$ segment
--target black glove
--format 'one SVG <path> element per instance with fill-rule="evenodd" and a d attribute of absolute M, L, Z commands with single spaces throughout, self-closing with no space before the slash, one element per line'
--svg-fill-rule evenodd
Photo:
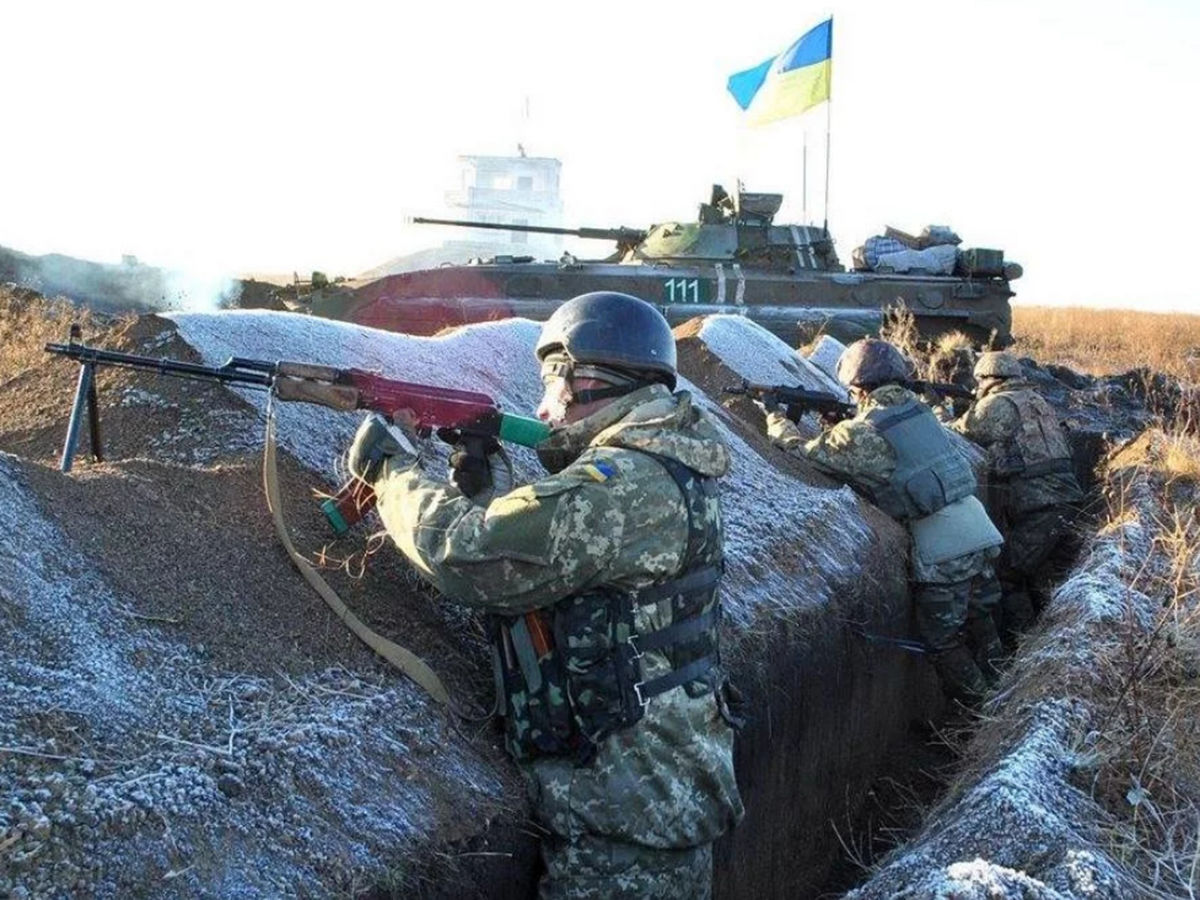
<path fill-rule="evenodd" d="M 466 497 L 473 497 L 493 487 L 492 455 L 500 452 L 500 446 L 496 438 L 469 438 L 456 442 L 449 459 L 449 479 Z"/>
<path fill-rule="evenodd" d="M 829 428 L 835 426 L 846 418 L 845 413 L 833 410 L 829 410 L 819 414 L 820 421 L 823 428 Z"/>
<path fill-rule="evenodd" d="M 416 458 L 415 446 L 409 440 L 407 448 L 396 437 L 386 421 L 378 414 L 370 414 L 358 429 L 348 454 L 347 466 L 351 474 L 371 484 L 379 477 L 386 459 L 394 457 L 406 457 L 415 462 Z"/>

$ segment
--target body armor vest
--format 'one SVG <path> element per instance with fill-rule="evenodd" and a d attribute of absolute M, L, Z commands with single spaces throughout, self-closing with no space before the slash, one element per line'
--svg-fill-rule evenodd
<path fill-rule="evenodd" d="M 634 591 L 602 586 L 519 616 L 490 616 L 498 709 L 504 718 L 508 750 L 518 761 L 543 756 L 572 756 L 580 766 L 593 759 L 598 743 L 610 733 L 640 721 L 651 698 L 683 685 L 691 697 L 717 691 L 720 686 L 718 631 L 720 612 L 718 585 L 723 572 L 721 518 L 710 511 L 717 502 L 717 479 L 704 477 L 671 458 L 648 453 L 668 471 L 683 495 L 688 515 L 688 543 L 678 575 Z M 669 608 L 671 624 L 659 630 L 637 633 L 635 609 L 656 604 Z M 650 650 L 666 655 L 672 671 L 649 680 L 643 678 L 642 656 Z"/>
<path fill-rule="evenodd" d="M 944 429 L 930 409 L 914 397 L 896 406 L 875 408 L 864 418 L 890 446 L 896 458 L 896 466 L 886 485 L 871 492 L 871 499 L 893 518 L 906 522 L 931 515 L 949 504 L 973 494 L 976 488 L 976 480 L 969 463 L 954 447 Z"/>
<path fill-rule="evenodd" d="M 1071 452 L 1054 411 L 1042 397 L 1032 390 L 1001 391 L 998 396 L 1014 404 L 1021 424 L 1010 438 L 995 448 L 994 473 L 1001 478 L 1026 477 L 1073 472 Z"/>

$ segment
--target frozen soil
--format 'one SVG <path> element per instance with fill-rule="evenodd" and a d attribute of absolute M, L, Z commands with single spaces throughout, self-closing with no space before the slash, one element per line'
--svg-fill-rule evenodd
<path fill-rule="evenodd" d="M 66 360 L 36 356 L 28 366 L 4 372 L 5 398 L 0 420 L 0 749 L 0 896 L 351 896 L 373 888 L 432 895 L 524 894 L 529 881 L 488 882 L 488 862 L 517 855 L 528 876 L 532 832 L 521 787 L 494 727 L 450 717 L 358 643 L 303 582 L 275 540 L 260 489 L 264 394 L 110 368 L 99 373 L 103 462 L 91 459 L 86 432 L 70 476 L 55 468 L 77 374 Z M 763 674 L 765 635 L 856 593 L 859 562 L 896 528 L 844 489 L 792 478 L 754 434 L 698 392 L 725 422 L 737 462 L 727 485 L 730 657 L 750 680 Z M 531 351 L 538 327 L 523 321 L 488 323 L 438 338 L 416 338 L 284 313 L 227 312 L 127 318 L 84 336 L 94 343 L 128 352 L 220 364 L 231 355 L 312 360 L 401 374 L 403 378 L 487 391 L 512 410 L 531 410 L 540 391 Z M 293 538 L 365 622 L 430 661 L 461 705 L 480 712 L 490 708 L 490 673 L 480 619 L 422 587 L 396 553 L 362 532 L 332 543 L 312 496 L 338 483 L 340 458 L 360 417 L 296 404 L 280 404 L 278 411 L 284 505 Z M 533 454 L 517 453 L 518 476 L 536 476 Z M 444 451 L 434 448 L 426 465 L 444 466 Z"/>
<path fill-rule="evenodd" d="M 0 457 L 0 621 L 0 795 L 0 896 L 255 896 L 352 894 L 376 884 L 411 885 L 422 873 L 408 871 L 418 845 L 446 846 L 482 832 L 496 817 L 520 824 L 524 813 L 523 792 L 491 731 L 466 730 L 358 643 L 306 586 L 275 542 L 260 491 L 258 413 L 233 393 L 190 383 L 120 372 L 102 378 L 106 463 L 80 463 L 70 478 L 50 468 L 74 380 L 70 368 L 55 360 L 30 373 L 3 413 L 0 444 L 33 458 Z M 417 585 L 392 556 L 380 553 L 357 579 L 337 570 L 326 574 L 364 619 L 432 660 L 460 700 L 473 707 L 486 704 L 480 637 Z M 302 546 L 321 548 L 327 540 L 311 497 L 312 475 L 285 455 L 280 474 L 293 535 Z M 151 318 L 104 341 L 125 350 L 188 357 L 169 323 Z M 363 548 L 361 535 L 355 547 L 329 549 L 335 556 Z"/>
<path fill-rule="evenodd" d="M 77 373 L 66 361 L 27 354 L 0 374 L 0 803 L 0 896 L 223 897 L 529 894 L 534 840 L 518 775 L 504 755 L 495 726 L 449 716 L 357 642 L 303 582 L 274 538 L 260 487 L 264 394 L 113 369 L 100 373 L 104 462 L 89 459 L 86 435 L 73 473 L 55 470 Z M 824 711 L 792 708 L 802 691 L 770 682 L 783 651 L 806 689 L 882 692 L 885 678 L 846 685 L 846 671 L 803 669 L 806 647 L 826 653 L 848 640 L 845 621 L 877 613 L 904 578 L 903 533 L 887 517 L 763 440 L 758 409 L 742 399 L 724 403 L 718 388 L 744 378 L 825 386 L 827 378 L 750 323 L 714 318 L 678 335 L 684 383 L 722 421 L 736 461 L 723 493 L 728 524 L 727 647 L 736 678 L 765 692 L 758 729 L 743 742 L 742 757 L 773 752 L 779 733 L 824 740 L 844 758 L 845 732 L 816 735 L 797 729 Z M 1085 665 L 1084 640 L 1104 640 L 1100 581 L 1123 570 L 1111 544 L 1098 539 L 1023 654 L 996 706 L 998 727 L 921 836 L 862 889 L 862 896 L 957 896 L 958 886 L 1029 893 L 965 893 L 960 896 L 1129 896 L 1106 891 L 1122 877 L 1094 842 L 1094 811 L 1069 762 L 1088 711 L 1062 681 L 1043 698 L 1030 672 L 1072 673 Z M 539 327 L 519 320 L 478 325 L 436 338 L 415 338 L 296 315 L 247 311 L 98 320 L 88 338 L 113 349 L 219 364 L 232 355 L 353 365 L 414 380 L 485 391 L 516 412 L 532 410 L 540 389 L 530 353 Z M 313 497 L 339 483 L 340 458 L 360 417 L 294 403 L 278 406 L 282 497 L 293 538 L 365 622 L 429 660 L 462 705 L 481 711 L 490 706 L 490 672 L 479 618 L 425 590 L 393 550 L 369 538 L 369 528 L 332 543 Z M 1097 444 L 1134 429 L 1140 414 L 1133 388 L 1031 368 Z M 745 783 L 747 794 L 795 791 L 787 765 L 772 765 L 770 784 Z M 746 820 L 741 831 L 760 843 L 771 838 L 771 824 Z M 533 454 L 518 451 L 518 477 L 537 476 Z M 842 654 L 874 668 L 861 641 Z M 431 448 L 426 464 L 434 472 L 444 465 L 444 450 Z M 970 843 L 1003 830 L 1007 844 Z M 995 821 L 971 819 L 974 808 L 993 810 Z"/>

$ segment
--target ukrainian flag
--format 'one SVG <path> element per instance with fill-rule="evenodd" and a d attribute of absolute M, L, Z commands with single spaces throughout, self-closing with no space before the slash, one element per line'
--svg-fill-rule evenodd
<path fill-rule="evenodd" d="M 727 82 L 727 88 L 747 115 L 750 125 L 760 125 L 799 114 L 830 98 L 831 69 L 832 17 L 813 28 L 781 54 L 751 69 L 732 75 Z"/>

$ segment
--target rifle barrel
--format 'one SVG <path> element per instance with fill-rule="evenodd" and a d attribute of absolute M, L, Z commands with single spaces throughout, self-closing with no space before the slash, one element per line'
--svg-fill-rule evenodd
<path fill-rule="evenodd" d="M 124 353 L 73 343 L 64 344 L 46 343 L 45 351 L 65 356 L 84 364 L 101 364 L 154 372 L 158 374 L 265 388 L 270 387 L 274 380 L 274 364 L 254 361 L 232 359 L 222 367 L 216 367 L 165 358 L 157 358 Z"/>

